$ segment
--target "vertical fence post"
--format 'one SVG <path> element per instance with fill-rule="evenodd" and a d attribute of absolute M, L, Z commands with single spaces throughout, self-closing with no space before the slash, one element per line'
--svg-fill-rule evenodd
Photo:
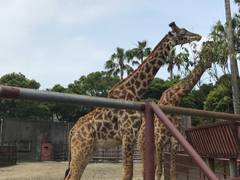
<path fill-rule="evenodd" d="M 153 180 L 155 179 L 155 175 L 154 158 L 155 151 L 154 134 L 154 116 L 153 111 L 150 105 L 150 102 L 146 102 L 145 105 L 145 124 L 144 149 L 145 149 L 144 154 L 144 180 Z"/>
<path fill-rule="evenodd" d="M 3 125 L 4 121 L 4 120 L 0 115 L 0 146 L 3 145 L 3 131 L 4 125 L 3 127 L 4 123 Z"/>

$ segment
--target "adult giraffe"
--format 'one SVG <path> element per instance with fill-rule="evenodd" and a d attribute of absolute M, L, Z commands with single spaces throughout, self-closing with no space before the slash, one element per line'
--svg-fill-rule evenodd
<path fill-rule="evenodd" d="M 198 63 L 192 71 L 185 78 L 181 80 L 171 87 L 164 91 L 158 103 L 160 105 L 176 106 L 180 104 L 181 99 L 189 93 L 193 88 L 199 80 L 204 72 L 209 68 L 210 68 L 213 61 L 210 59 L 212 54 L 212 42 L 209 41 L 204 44 L 200 55 L 200 59 Z M 154 123 L 155 141 L 155 160 L 156 172 L 157 180 L 160 180 L 162 175 L 162 163 L 163 149 L 169 140 L 171 144 L 171 149 L 170 158 L 171 156 L 170 165 L 170 174 L 171 180 L 176 180 L 176 159 L 177 147 L 178 143 L 169 133 L 164 125 L 160 122 L 155 115 Z M 144 136 L 145 122 L 144 120 L 139 131 L 138 138 L 139 147 L 141 156 L 144 163 Z M 180 126 L 180 121 L 181 117 L 174 115 L 167 115 L 168 117 L 175 125 L 178 129 Z"/>
<path fill-rule="evenodd" d="M 97 108 L 79 119 L 70 131 L 69 136 L 69 149 L 70 153 L 69 164 L 69 168 L 66 172 L 65 180 L 78 180 L 82 177 L 83 172 L 94 152 L 98 148 L 109 148 L 118 145 L 122 145 L 123 155 L 123 180 L 131 180 L 133 175 L 133 145 L 136 141 L 137 137 L 137 133 L 140 127 L 142 119 L 139 112 L 126 110 L 119 110 L 108 108 Z M 126 78 L 114 86 L 110 91 L 108 97 L 112 98 L 130 100 L 139 100 L 146 90 L 159 69 L 164 63 L 171 49 L 177 45 L 187 43 L 202 39 L 200 35 L 190 32 L 183 28 L 179 28 L 174 22 L 169 25 L 172 29 L 172 31 L 168 32 L 162 40 L 157 45 L 150 54 L 138 68 Z"/>

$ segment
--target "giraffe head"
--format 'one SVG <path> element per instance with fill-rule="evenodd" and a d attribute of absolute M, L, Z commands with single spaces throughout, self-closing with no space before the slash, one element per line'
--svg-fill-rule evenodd
<path fill-rule="evenodd" d="M 173 38 L 175 42 L 173 42 L 177 44 L 175 45 L 182 45 L 187 43 L 191 43 L 193 41 L 199 41 L 201 38 L 201 36 L 197 34 L 190 32 L 184 28 L 180 28 L 174 23 L 176 22 L 173 22 L 168 25 L 172 28 L 172 31 L 169 32 L 169 34 L 176 38 Z"/>

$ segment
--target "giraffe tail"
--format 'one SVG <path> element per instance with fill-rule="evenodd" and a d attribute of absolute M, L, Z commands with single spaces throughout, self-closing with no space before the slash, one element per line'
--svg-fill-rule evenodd
<path fill-rule="evenodd" d="M 65 176 L 64 178 L 65 180 L 68 175 L 70 170 L 70 168 L 67 168 L 66 172 L 65 170 Z"/>
<path fill-rule="evenodd" d="M 64 179 L 68 176 L 70 169 L 71 154 L 71 136 L 72 138 L 71 134 L 72 136 L 72 131 L 70 130 L 68 137 L 68 167 L 66 171 L 65 172 L 65 178 Z"/>

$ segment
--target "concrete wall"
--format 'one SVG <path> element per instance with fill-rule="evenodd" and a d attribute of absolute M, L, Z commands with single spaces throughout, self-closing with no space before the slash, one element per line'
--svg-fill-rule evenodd
<path fill-rule="evenodd" d="M 23 119 L 5 119 L 3 125 L 3 144 L 17 144 L 17 159 L 21 161 L 22 160 L 40 160 L 40 151 L 42 142 L 47 140 L 53 144 L 62 144 L 67 145 L 67 139 L 68 131 L 71 125 L 67 123 L 63 122 L 50 122 L 45 120 Z"/>

